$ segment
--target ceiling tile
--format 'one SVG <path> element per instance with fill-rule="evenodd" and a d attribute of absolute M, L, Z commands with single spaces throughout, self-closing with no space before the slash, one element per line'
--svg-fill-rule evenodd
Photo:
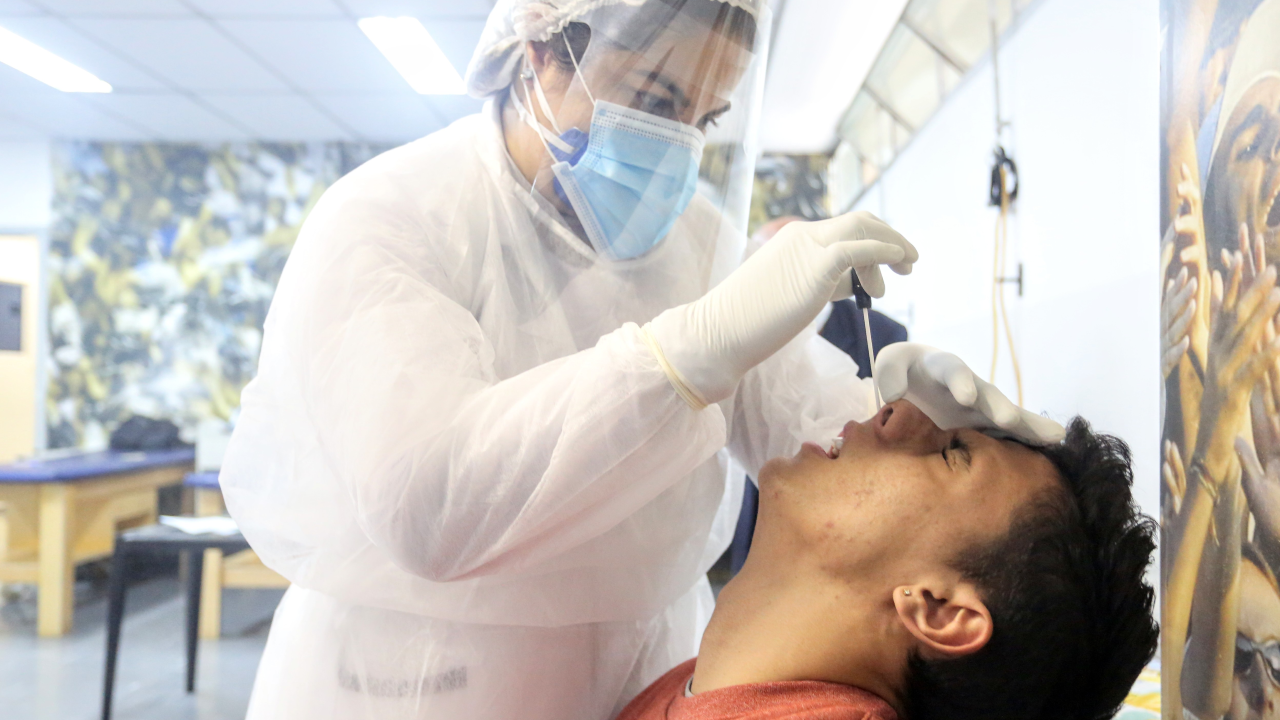
<path fill-rule="evenodd" d="M 424 21 L 424 25 L 458 72 L 464 76 L 485 25 L 483 20 L 464 21 L 460 20 L 439 20 L 429 19 Z"/>
<path fill-rule="evenodd" d="M 255 16 L 278 17 L 346 17 L 344 10 L 335 0 L 270 0 L 266 2 L 262 0 L 187 0 L 200 11 L 215 18 Z"/>
<path fill-rule="evenodd" d="M 207 22 L 200 20 L 162 19 L 75 19 L 75 25 L 184 90 L 199 92 L 240 91 L 286 91 L 286 86 L 275 76 Z"/>
<path fill-rule="evenodd" d="M 87 101 L 87 96 L 69 94 L 51 90 L 44 92 L 5 96 L 5 113 L 40 130 L 45 136 L 82 139 L 148 139 L 150 134 L 146 129 L 113 116 Z"/>
<path fill-rule="evenodd" d="M 417 95 L 323 95 L 315 98 L 360 135 L 361 139 L 373 141 L 406 142 L 424 136 L 441 128 L 442 124 L 436 114 Z"/>
<path fill-rule="evenodd" d="M 166 88 L 164 83 L 100 43 L 87 37 L 61 18 L 45 17 L 5 18 L 0 24 L 12 31 L 79 66 L 112 85 L 116 91 L 145 90 L 158 90 Z"/>
<path fill-rule="evenodd" d="M 351 139 L 350 134 L 337 124 L 305 98 L 297 95 L 266 95 L 258 96 L 236 95 L 227 96 L 207 95 L 203 99 L 251 130 L 255 139 L 300 141 L 305 140 L 328 140 Z"/>
<path fill-rule="evenodd" d="M 189 9 L 178 0 L 40 0 L 41 4 L 50 11 L 70 16 L 121 16 L 188 17 L 192 15 Z"/>
<path fill-rule="evenodd" d="M 407 83 L 356 26 L 349 20 L 227 20 L 220 23 L 264 62 L 285 76 L 297 87 L 308 92 L 351 93 L 413 93 Z"/>
<path fill-rule="evenodd" d="M 353 14 L 358 17 L 383 16 L 413 16 L 421 18 L 436 17 L 461 17 L 486 18 L 494 5 L 489 0 L 339 0 Z"/>
<path fill-rule="evenodd" d="M 43 10 L 25 0 L 0 0 L 0 17 L 11 16 L 18 16 L 37 15 L 44 14 Z"/>
<path fill-rule="evenodd" d="M 154 131 L 153 139 L 176 141 L 216 141 L 249 139 L 250 134 L 224 120 L 189 98 L 177 94 L 139 95 L 110 94 L 94 96 L 86 99 L 91 103 L 144 126 Z"/>

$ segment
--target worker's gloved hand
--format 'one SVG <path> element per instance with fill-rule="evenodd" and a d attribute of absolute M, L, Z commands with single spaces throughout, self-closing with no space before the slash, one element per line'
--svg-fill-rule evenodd
<path fill-rule="evenodd" d="M 878 265 L 887 264 L 901 274 L 908 274 L 919 256 L 915 248 L 893 229 L 869 213 L 858 212 L 819 222 L 794 222 L 784 228 L 731 275 L 699 300 L 665 311 L 645 328 L 646 338 L 677 390 L 696 408 L 728 398 L 745 373 L 783 347 L 815 319 L 829 301 L 848 297 L 852 292 L 851 268 L 857 271 L 863 287 L 873 296 L 883 296 L 884 284 Z"/>
<path fill-rule="evenodd" d="M 876 381 L 885 403 L 905 398 L 919 408 L 941 429 L 970 428 L 985 430 L 1000 430 L 1032 444 L 1049 444 L 1061 441 L 1065 436 L 1065 430 L 1059 423 L 1016 406 L 993 385 L 981 379 L 955 355 L 919 343 L 896 343 L 880 349 L 875 366 Z"/>

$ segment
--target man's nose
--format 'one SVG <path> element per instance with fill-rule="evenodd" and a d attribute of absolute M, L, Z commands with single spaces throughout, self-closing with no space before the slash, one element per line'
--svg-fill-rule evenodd
<path fill-rule="evenodd" d="M 884 443 L 893 445 L 910 444 L 926 444 L 936 442 L 942 433 L 935 423 L 910 401 L 900 400 L 884 406 L 873 420 L 873 427 L 879 439 Z"/>

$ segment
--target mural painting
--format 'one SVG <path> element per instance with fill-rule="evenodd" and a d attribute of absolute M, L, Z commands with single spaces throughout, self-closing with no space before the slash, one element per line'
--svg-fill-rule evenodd
<path fill-rule="evenodd" d="M 70 142 L 54 148 L 55 197 L 48 264 L 50 353 L 47 408 L 49 448 L 102 447 L 116 424 L 135 414 L 172 420 L 189 436 L 203 419 L 233 419 L 241 390 L 254 374 L 264 319 L 275 287 L 303 219 L 324 190 L 345 173 L 384 148 L 347 143 L 195 145 Z"/>

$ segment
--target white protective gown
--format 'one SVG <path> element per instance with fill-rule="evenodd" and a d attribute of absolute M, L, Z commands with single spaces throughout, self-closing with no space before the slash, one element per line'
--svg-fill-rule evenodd
<path fill-rule="evenodd" d="M 368 162 L 329 189 L 304 225 L 268 315 L 258 377 L 244 390 L 242 411 L 221 475 L 227 506 L 264 562 L 293 582 L 275 616 L 248 714 L 252 720 L 459 720 L 605 720 L 663 672 L 694 655 L 713 602 L 704 574 L 730 541 L 741 499 L 742 468 L 753 474 L 767 458 L 795 453 L 803 439 L 825 443 L 849 420 L 873 414 L 873 392 L 847 357 L 810 331 L 749 374 L 731 400 L 696 413 L 675 393 L 635 325 L 702 295 L 731 258 L 716 257 L 717 232 L 730 232 L 707 202 L 697 199 L 659 248 L 641 259 L 619 263 L 599 259 L 522 180 L 505 150 L 499 114 L 491 100 L 485 112 Z"/>

